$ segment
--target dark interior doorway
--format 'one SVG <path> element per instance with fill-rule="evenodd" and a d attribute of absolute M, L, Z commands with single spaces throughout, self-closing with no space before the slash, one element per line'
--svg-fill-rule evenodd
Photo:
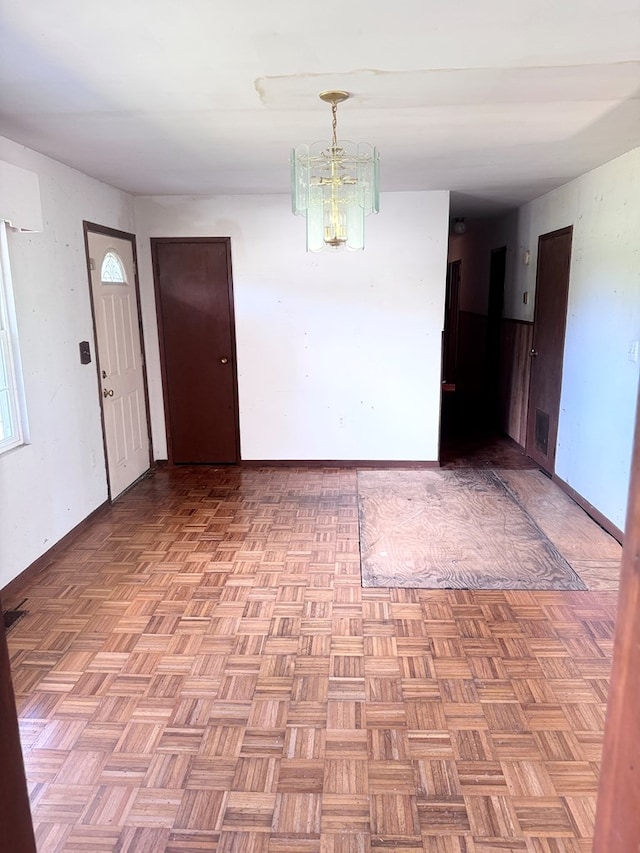
<path fill-rule="evenodd" d="M 490 263 L 486 347 L 486 415 L 487 423 L 492 427 L 497 428 L 498 418 L 498 408 L 500 381 L 500 356 L 501 330 L 503 311 L 506 264 L 506 245 L 491 251 Z"/>
<path fill-rule="evenodd" d="M 500 348 L 506 265 L 506 245 L 492 250 L 489 259 L 489 282 L 486 314 L 463 311 L 460 307 L 461 276 L 460 261 L 449 262 L 448 267 L 446 297 L 445 326 L 443 341 L 443 361 L 440 460 L 443 466 L 472 463 L 472 467 L 493 463 L 506 455 L 514 457 L 514 465 L 520 466 L 523 453 L 519 445 L 510 446 L 510 441 L 498 433 L 498 411 L 500 384 Z M 509 447 L 503 446 L 505 439 Z"/>

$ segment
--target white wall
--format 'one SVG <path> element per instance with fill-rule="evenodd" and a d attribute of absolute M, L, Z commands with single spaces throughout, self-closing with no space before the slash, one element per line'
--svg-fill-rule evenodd
<path fill-rule="evenodd" d="M 128 195 L 0 137 L 0 159 L 39 175 L 44 227 L 43 233 L 24 234 L 10 233 L 9 242 L 31 438 L 31 443 L 0 456 L 0 589 L 107 499 L 107 491 L 95 361 L 85 367 L 79 362 L 78 342 L 93 339 L 82 223 L 83 219 L 127 231 L 133 231 L 132 201 Z"/>
<path fill-rule="evenodd" d="M 243 196 L 210 198 L 152 197 L 135 199 L 140 275 L 147 347 L 154 449 L 158 459 L 167 456 L 157 344 L 151 327 L 155 313 L 149 237 L 192 236 L 231 236 L 240 404 L 241 453 L 244 460 L 436 460 L 438 455 L 441 331 L 443 321 L 449 198 L 447 191 L 383 194 L 380 215 L 367 218 L 367 247 L 363 253 L 305 254 L 304 219 L 291 216 L 288 196 Z"/>
<path fill-rule="evenodd" d="M 520 208 L 496 229 L 510 239 L 504 316 L 533 321 L 538 236 L 573 224 L 572 252 L 556 468 L 556 473 L 617 526 L 624 529 L 634 423 L 638 394 L 639 365 L 628 360 L 629 342 L 640 339 L 640 149 L 636 149 Z M 531 250 L 531 264 L 524 266 L 521 253 Z M 529 291 L 529 304 L 522 304 L 522 292 Z"/>

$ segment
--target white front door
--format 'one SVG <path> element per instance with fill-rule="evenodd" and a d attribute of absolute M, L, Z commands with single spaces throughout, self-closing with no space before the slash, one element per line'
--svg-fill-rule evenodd
<path fill-rule="evenodd" d="M 97 340 L 97 351 L 110 496 L 112 501 L 150 468 L 148 429 L 141 341 L 132 243 L 128 240 L 89 231 L 87 235 L 91 272 L 91 283 Z"/>

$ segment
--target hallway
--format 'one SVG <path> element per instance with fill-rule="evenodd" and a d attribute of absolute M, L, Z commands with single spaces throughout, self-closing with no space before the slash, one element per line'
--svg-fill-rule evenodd
<path fill-rule="evenodd" d="M 361 589 L 355 469 L 161 468 L 96 518 L 8 607 L 26 597 L 26 614 L 8 634 L 39 853 L 118 851 L 122 853 L 366 853 L 391 849 L 415 853 L 488 853 L 497 849 L 533 853 L 589 853 L 612 644 L 615 591 L 560 592 Z"/>

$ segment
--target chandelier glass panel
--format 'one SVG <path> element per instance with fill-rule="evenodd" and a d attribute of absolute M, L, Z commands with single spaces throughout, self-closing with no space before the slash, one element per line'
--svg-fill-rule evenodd
<path fill-rule="evenodd" d="M 294 214 L 306 215 L 307 251 L 316 252 L 326 249 L 335 251 L 343 249 L 360 250 L 364 248 L 365 215 L 379 212 L 379 156 L 376 148 L 367 142 L 355 143 L 337 139 L 337 105 L 349 97 L 348 92 L 328 91 L 320 94 L 320 98 L 332 106 L 332 140 L 300 145 L 294 148 L 291 155 L 292 179 L 292 207 Z"/>

